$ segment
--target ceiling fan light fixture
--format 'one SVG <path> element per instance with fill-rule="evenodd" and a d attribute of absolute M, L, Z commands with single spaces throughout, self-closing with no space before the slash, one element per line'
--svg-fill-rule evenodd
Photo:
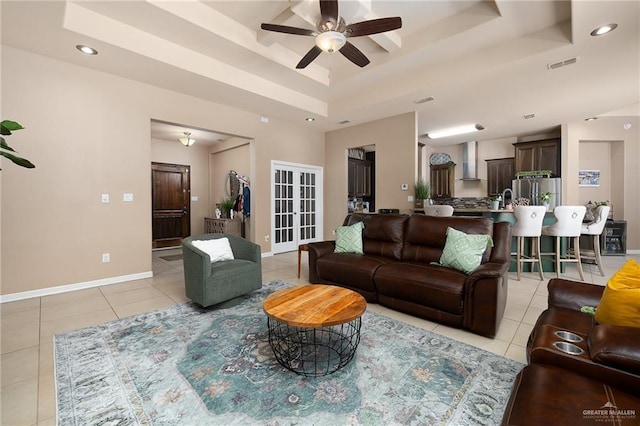
<path fill-rule="evenodd" d="M 183 132 L 185 136 L 178 139 L 179 142 L 188 147 L 188 146 L 192 146 L 196 141 L 195 139 L 191 138 L 190 137 L 191 133 L 189 132 Z"/>
<path fill-rule="evenodd" d="M 319 34 L 316 38 L 315 42 L 317 47 L 323 51 L 328 53 L 332 53 L 341 49 L 346 43 L 346 39 L 345 35 L 337 31 L 326 31 Z"/>
<path fill-rule="evenodd" d="M 470 124 L 449 128 L 427 133 L 427 137 L 430 139 L 434 139 L 463 134 L 477 131 L 484 130 L 484 126 L 477 124 Z"/>

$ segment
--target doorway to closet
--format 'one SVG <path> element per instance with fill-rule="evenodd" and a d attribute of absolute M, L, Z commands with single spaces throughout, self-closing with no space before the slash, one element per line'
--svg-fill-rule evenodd
<path fill-rule="evenodd" d="M 300 164 L 272 161 L 271 171 L 271 250 L 273 254 L 297 250 L 299 245 L 321 240 L 323 236 L 323 167 Z"/>

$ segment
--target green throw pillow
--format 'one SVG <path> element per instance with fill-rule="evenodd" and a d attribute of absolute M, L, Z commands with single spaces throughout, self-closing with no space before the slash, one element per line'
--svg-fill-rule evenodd
<path fill-rule="evenodd" d="M 337 253 L 350 253 L 363 254 L 362 231 L 364 227 L 364 222 L 358 222 L 348 226 L 341 226 L 336 229 L 336 244 L 334 252 Z"/>
<path fill-rule="evenodd" d="M 468 234 L 450 227 L 447 227 L 447 236 L 445 246 L 439 262 L 441 265 L 457 269 L 468 274 L 470 273 L 481 264 L 482 256 L 487 247 L 493 247 L 493 242 L 491 236 L 478 234 Z"/>

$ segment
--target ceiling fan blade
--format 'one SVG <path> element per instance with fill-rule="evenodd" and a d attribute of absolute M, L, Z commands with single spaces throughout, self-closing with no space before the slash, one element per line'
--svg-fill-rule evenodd
<path fill-rule="evenodd" d="M 319 47 L 315 46 L 313 46 L 301 60 L 297 65 L 295 68 L 300 69 L 304 68 L 310 64 L 322 51 Z"/>
<path fill-rule="evenodd" d="M 345 34 L 349 37 L 355 37 L 376 34 L 398 29 L 402 27 L 402 21 L 400 17 L 390 17 L 386 18 L 375 19 L 351 24 L 347 26 Z"/>
<path fill-rule="evenodd" d="M 329 20 L 335 23 L 337 22 L 339 17 L 338 12 L 338 0 L 320 0 L 320 9 L 323 22 Z"/>
<path fill-rule="evenodd" d="M 261 29 L 269 31 L 284 33 L 288 34 L 308 36 L 313 36 L 317 33 L 313 30 L 306 29 L 282 25 L 265 23 L 261 23 Z"/>
<path fill-rule="evenodd" d="M 369 59 L 356 47 L 348 41 L 347 41 L 345 45 L 340 49 L 340 53 L 352 62 L 358 66 L 363 67 L 370 63 Z"/>

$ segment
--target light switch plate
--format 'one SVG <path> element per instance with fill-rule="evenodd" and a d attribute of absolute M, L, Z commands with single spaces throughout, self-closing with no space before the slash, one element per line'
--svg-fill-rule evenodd
<path fill-rule="evenodd" d="M 197 196 L 191 196 L 191 201 L 199 201 L 199 197 Z"/>
<path fill-rule="evenodd" d="M 133 202 L 133 198 L 134 198 L 132 193 L 124 193 L 123 196 L 123 201 L 126 202 Z"/>
<path fill-rule="evenodd" d="M 109 194 L 107 193 L 105 193 L 101 195 L 101 199 L 102 203 L 109 203 Z"/>
<path fill-rule="evenodd" d="M 409 195 L 408 198 L 408 202 L 414 202 L 414 197 L 413 195 Z"/>

